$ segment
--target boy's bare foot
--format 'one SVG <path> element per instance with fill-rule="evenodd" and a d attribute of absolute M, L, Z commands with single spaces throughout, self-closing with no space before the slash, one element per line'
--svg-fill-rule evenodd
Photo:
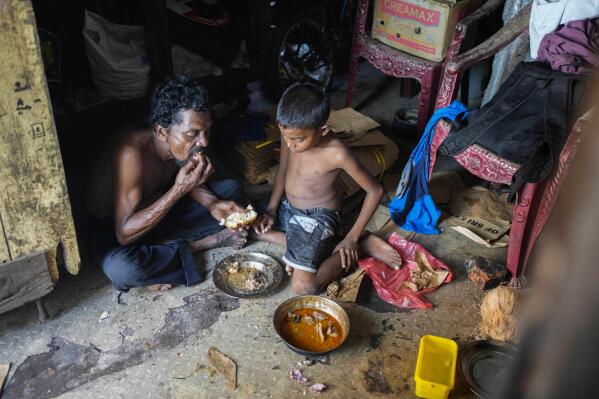
<path fill-rule="evenodd" d="M 379 237 L 373 234 L 369 234 L 361 243 L 364 253 L 381 261 L 395 269 L 399 269 L 402 264 L 401 258 L 398 252 L 389 244 Z"/>
<path fill-rule="evenodd" d="M 288 265 L 286 265 L 285 269 L 288 275 L 291 276 L 292 276 L 293 272 L 293 267 L 292 267 Z"/>
<path fill-rule="evenodd" d="M 155 285 L 150 285 L 146 287 L 148 290 L 153 292 L 160 291 L 166 291 L 172 288 L 172 285 L 170 284 L 153 284 Z"/>

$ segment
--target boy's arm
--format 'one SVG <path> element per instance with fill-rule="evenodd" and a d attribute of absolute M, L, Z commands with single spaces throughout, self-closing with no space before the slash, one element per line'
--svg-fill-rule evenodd
<path fill-rule="evenodd" d="M 274 224 L 279 204 L 283 196 L 285 189 L 285 184 L 288 162 L 288 149 L 285 142 L 281 137 L 281 144 L 279 165 L 269 203 L 265 214 L 259 216 L 254 224 L 254 230 L 258 235 L 268 231 Z"/>
<path fill-rule="evenodd" d="M 336 158 L 338 162 L 338 167 L 345 171 L 358 183 L 360 187 L 366 191 L 366 195 L 359 215 L 355 223 L 342 242 L 336 246 L 335 251 L 339 251 L 342 259 L 342 265 L 344 268 L 357 261 L 358 257 L 357 250 L 357 243 L 367 224 L 374 214 L 378 206 L 383 193 L 383 189 L 379 182 L 373 177 L 359 161 L 349 148 L 343 147 Z"/>

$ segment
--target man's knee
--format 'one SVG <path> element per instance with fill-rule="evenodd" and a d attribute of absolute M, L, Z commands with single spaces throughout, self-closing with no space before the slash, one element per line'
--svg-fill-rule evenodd
<path fill-rule="evenodd" d="M 311 276 L 311 278 L 293 278 L 292 276 L 292 288 L 293 292 L 297 295 L 314 295 L 318 293 L 319 289 L 317 281 L 315 276 Z M 295 274 L 297 273 L 297 269 L 294 273 Z"/>
<path fill-rule="evenodd" d="M 139 267 L 139 263 L 134 253 L 134 248 L 129 247 L 125 248 L 119 248 L 111 252 L 105 256 L 102 262 L 102 269 L 106 275 L 117 289 L 122 289 L 137 286 L 142 279 L 143 275 Z"/>
<path fill-rule="evenodd" d="M 240 201 L 242 192 L 242 186 L 237 180 L 233 179 L 225 179 L 220 181 L 212 183 L 211 188 L 212 190 L 219 198 L 229 200 Z"/>

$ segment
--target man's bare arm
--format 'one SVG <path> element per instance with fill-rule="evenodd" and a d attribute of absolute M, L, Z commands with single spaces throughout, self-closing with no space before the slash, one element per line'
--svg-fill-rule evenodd
<path fill-rule="evenodd" d="M 191 191 L 189 194 L 193 199 L 205 208 L 209 209 L 220 199 L 205 185 L 200 185 Z"/>
<path fill-rule="evenodd" d="M 226 218 L 231 212 L 244 212 L 245 210 L 243 207 L 233 201 L 228 201 L 220 199 L 205 185 L 203 184 L 195 188 L 190 192 L 190 196 L 201 205 L 209 210 L 213 218 L 219 221 Z"/>
<path fill-rule="evenodd" d="M 179 199 L 194 187 L 201 183 L 204 178 L 202 173 L 206 166 L 206 162 L 198 158 L 191 161 L 179 171 L 175 183 L 165 194 L 148 206 L 142 209 L 138 209 L 143 200 L 143 168 L 140 150 L 134 146 L 124 146 L 116 155 L 114 162 L 114 174 L 113 179 L 115 232 L 118 242 L 122 245 L 127 245 L 137 240 L 157 225 Z"/>

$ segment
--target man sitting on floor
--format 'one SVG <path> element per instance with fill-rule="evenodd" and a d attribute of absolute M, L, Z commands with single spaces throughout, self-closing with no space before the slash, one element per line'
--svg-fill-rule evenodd
<path fill-rule="evenodd" d="M 167 289 L 174 285 L 192 285 L 200 282 L 200 276 L 192 254 L 197 251 L 226 246 L 241 248 L 246 244 L 247 231 L 228 231 L 218 224 L 232 212 L 244 210 L 238 204 L 241 192 L 239 183 L 234 180 L 207 181 L 214 169 L 205 152 L 208 145 L 212 121 L 208 107 L 206 90 L 187 76 L 178 75 L 169 79 L 156 88 L 151 103 L 150 126 L 144 128 L 132 129 L 119 136 L 116 143 L 97 164 L 92 173 L 86 206 L 93 255 L 101 261 L 102 268 L 117 290 L 125 291 L 133 287 L 147 286 L 151 289 Z"/>

